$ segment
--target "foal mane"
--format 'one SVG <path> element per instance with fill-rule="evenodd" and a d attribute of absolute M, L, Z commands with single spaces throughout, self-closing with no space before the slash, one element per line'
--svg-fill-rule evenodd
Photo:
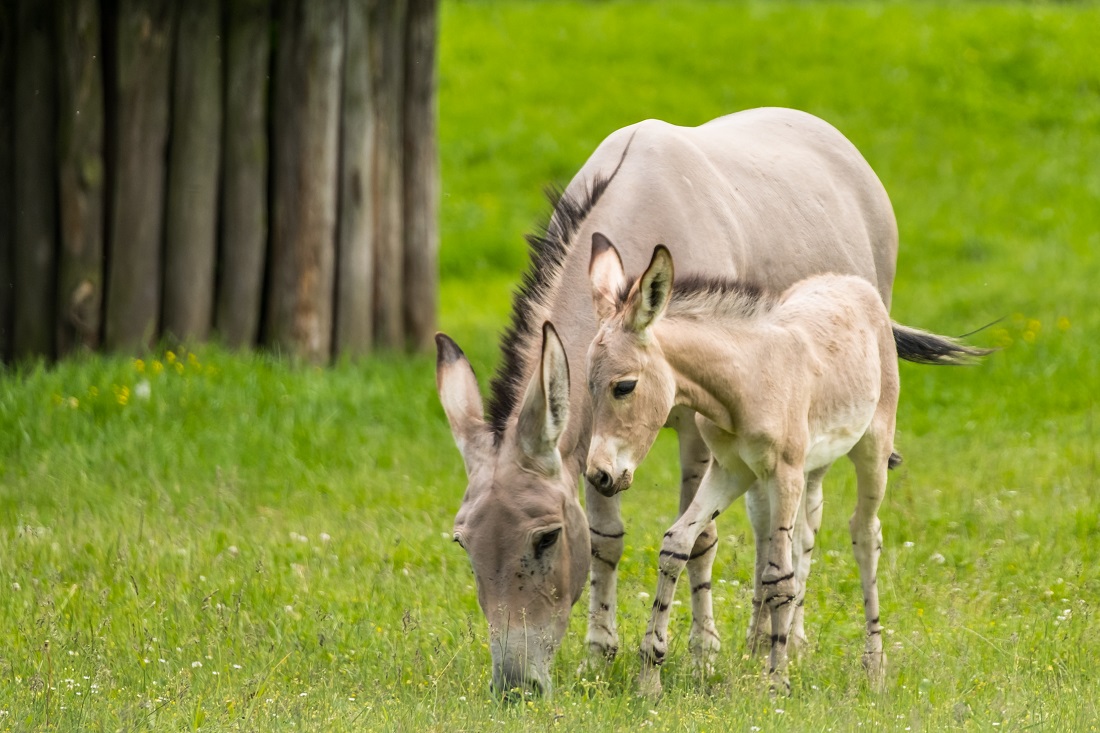
<path fill-rule="evenodd" d="M 778 295 L 753 282 L 739 279 L 693 273 L 675 280 L 666 317 L 687 320 L 700 320 L 718 318 L 748 318 L 770 311 L 778 300 Z M 637 278 L 633 277 L 625 282 L 617 294 L 618 308 L 624 307 Z"/>
<path fill-rule="evenodd" d="M 577 232 L 621 168 L 633 138 L 633 134 L 624 148 L 616 168 L 608 175 L 596 174 L 586 186 L 581 197 L 570 196 L 560 186 L 551 186 L 545 191 L 553 211 L 547 222 L 525 238 L 529 247 L 529 265 L 514 296 L 510 322 L 501 339 L 501 355 L 500 364 L 491 382 L 487 411 L 488 424 L 495 440 L 499 442 L 526 386 L 525 378 L 529 371 L 533 344 L 541 335 L 541 326 L 550 316 L 550 297 L 560 280 L 566 257 L 570 251 Z"/>

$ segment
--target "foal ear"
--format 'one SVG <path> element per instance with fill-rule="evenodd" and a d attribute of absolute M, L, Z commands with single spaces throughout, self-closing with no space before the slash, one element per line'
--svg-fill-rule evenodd
<path fill-rule="evenodd" d="M 437 347 L 436 383 L 441 403 L 449 421 L 454 439 L 464 459 L 468 474 L 486 435 L 484 414 L 476 377 L 470 364 L 460 347 L 450 338 L 442 333 L 437 333 L 435 338 Z"/>
<path fill-rule="evenodd" d="M 589 272 L 592 289 L 592 295 L 597 317 L 601 322 L 612 315 L 617 304 L 617 295 L 626 279 L 622 262 L 619 253 L 606 236 L 597 232 L 592 235 L 592 248 Z"/>
<path fill-rule="evenodd" d="M 528 466 L 547 476 L 557 475 L 561 468 L 561 458 L 557 447 L 558 441 L 567 424 L 569 412 L 569 370 L 565 349 L 552 324 L 547 321 L 543 327 L 543 343 L 540 367 L 528 386 L 518 418 L 517 433 L 518 443 Z"/>
<path fill-rule="evenodd" d="M 636 333 L 642 333 L 662 317 L 671 298 L 674 269 L 672 257 L 668 249 L 663 245 L 656 245 L 650 264 L 633 290 L 629 313 L 625 320 Z"/>

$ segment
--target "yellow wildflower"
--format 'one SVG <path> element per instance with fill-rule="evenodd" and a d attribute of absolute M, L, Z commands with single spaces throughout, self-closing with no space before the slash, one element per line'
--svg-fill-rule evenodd
<path fill-rule="evenodd" d="M 139 373 L 144 373 L 145 369 L 145 362 L 141 359 L 134 359 L 133 363 L 135 370 Z"/>
<path fill-rule="evenodd" d="M 154 375 L 159 375 L 163 370 L 163 363 L 157 359 L 152 362 L 152 370 Z"/>
<path fill-rule="evenodd" d="M 176 354 L 170 350 L 166 352 L 166 359 L 165 359 L 168 364 L 172 364 L 176 362 L 177 358 Z"/>

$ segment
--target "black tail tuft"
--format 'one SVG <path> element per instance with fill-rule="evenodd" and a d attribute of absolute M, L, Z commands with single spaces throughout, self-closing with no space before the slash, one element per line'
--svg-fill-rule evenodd
<path fill-rule="evenodd" d="M 895 451 L 890 454 L 888 461 L 888 469 L 892 470 L 899 466 L 904 461 L 901 455 Z"/>
<path fill-rule="evenodd" d="M 993 353 L 994 349 L 987 349 L 968 346 L 948 337 L 941 336 L 917 329 L 911 328 L 894 323 L 892 328 L 898 356 L 902 359 L 916 363 L 936 365 L 964 365 L 974 363 L 977 358 Z"/>

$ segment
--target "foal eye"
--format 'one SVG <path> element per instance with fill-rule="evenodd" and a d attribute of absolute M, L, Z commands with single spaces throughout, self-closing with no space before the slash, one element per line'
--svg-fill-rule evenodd
<path fill-rule="evenodd" d="M 622 398 L 633 392 L 637 384 L 636 380 L 623 380 L 613 385 L 613 394 L 615 398 Z"/>
<path fill-rule="evenodd" d="M 537 541 L 535 546 L 536 556 L 542 554 L 556 544 L 560 537 L 562 529 L 558 528 L 543 534 Z"/>

